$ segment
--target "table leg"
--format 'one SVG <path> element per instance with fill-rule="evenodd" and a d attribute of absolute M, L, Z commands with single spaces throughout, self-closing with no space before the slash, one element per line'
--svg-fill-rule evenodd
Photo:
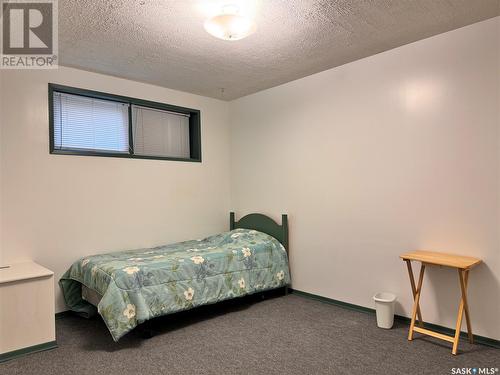
<path fill-rule="evenodd" d="M 415 299 L 416 291 L 414 276 L 410 260 L 406 260 L 407 267 L 411 286 L 413 299 Z M 418 304 L 417 309 L 418 323 L 420 327 L 423 327 L 423 321 L 421 313 L 420 307 Z"/>
<path fill-rule="evenodd" d="M 468 284 L 469 270 L 464 271 L 464 287 L 462 288 L 461 289 L 465 299 L 465 304 L 464 304 L 466 320 L 468 333 L 469 340 L 472 345 L 473 341 L 473 335 L 472 331 L 470 315 L 468 307 L 467 290 Z"/>
<path fill-rule="evenodd" d="M 452 354 L 456 355 L 457 353 L 461 327 L 463 314 L 465 310 L 469 339 L 472 343 L 472 333 L 469 314 L 468 310 L 468 306 L 466 293 L 468 281 L 468 271 L 464 271 L 460 269 L 458 269 L 459 278 L 461 291 L 461 299 L 458 312 L 456 327 L 453 345 Z"/>
<path fill-rule="evenodd" d="M 414 302 L 411 322 L 409 330 L 408 339 L 410 342 L 413 338 L 413 334 L 415 323 L 419 302 L 423 280 L 424 273 L 425 269 L 425 265 L 422 263 L 420 270 L 419 279 L 418 284 L 416 290 Z"/>

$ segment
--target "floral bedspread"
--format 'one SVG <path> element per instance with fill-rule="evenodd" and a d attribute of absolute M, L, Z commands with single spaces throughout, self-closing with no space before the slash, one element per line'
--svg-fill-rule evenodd
<path fill-rule="evenodd" d="M 90 315 L 95 308 L 81 298 L 81 284 L 103 295 L 97 307 L 115 342 L 139 324 L 152 318 L 191 308 L 290 284 L 290 278 L 287 254 L 282 245 L 274 238 L 264 233 L 253 230 L 237 229 L 232 231 L 216 235 L 200 240 L 189 241 L 153 248 L 118 252 L 89 256 L 76 261 L 59 281 L 66 303 L 70 309 L 84 315 Z"/>

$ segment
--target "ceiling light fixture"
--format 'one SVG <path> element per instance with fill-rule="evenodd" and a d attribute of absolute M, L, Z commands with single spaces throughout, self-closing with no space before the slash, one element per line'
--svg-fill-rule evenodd
<path fill-rule="evenodd" d="M 242 39 L 248 36 L 254 32 L 256 28 L 256 26 L 252 19 L 241 14 L 238 7 L 235 5 L 227 5 L 222 8 L 221 13 L 207 20 L 204 25 L 206 31 L 210 34 L 220 39 L 233 41 Z"/>

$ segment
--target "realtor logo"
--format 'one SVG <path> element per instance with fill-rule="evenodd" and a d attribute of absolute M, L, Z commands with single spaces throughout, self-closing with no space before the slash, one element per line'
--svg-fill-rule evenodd
<path fill-rule="evenodd" d="M 0 68 L 9 69 L 44 69 L 57 67 L 57 0 L 1 0 L 2 13 L 1 22 L 1 53 Z"/>

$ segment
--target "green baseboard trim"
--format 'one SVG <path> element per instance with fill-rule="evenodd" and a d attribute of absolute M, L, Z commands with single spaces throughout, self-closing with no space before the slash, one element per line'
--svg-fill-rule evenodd
<path fill-rule="evenodd" d="M 289 289 L 289 292 L 298 295 L 311 299 L 317 300 L 326 303 L 342 307 L 360 312 L 371 313 L 375 313 L 374 309 L 361 306 L 333 299 L 302 291 L 294 289 Z"/>
<path fill-rule="evenodd" d="M 32 346 L 1 354 L 0 355 L 0 363 L 3 362 L 18 358 L 22 356 L 43 351 L 49 350 L 57 348 L 57 341 L 52 341 L 50 342 L 44 343 Z"/>
<path fill-rule="evenodd" d="M 337 300 L 290 288 L 289 292 L 303 297 L 315 300 L 334 305 L 356 311 L 366 313 L 375 314 L 375 309 L 349 303 Z M 500 340 L 498 340 L 474 334 L 473 336 L 476 343 L 500 349 Z M 431 323 L 424 322 L 426 327 L 437 332 L 453 336 L 455 333 L 454 329 Z M 395 315 L 395 321 L 397 321 L 405 324 L 409 324 L 411 319 L 407 317 L 399 315 Z M 461 331 L 460 339 L 468 339 L 467 332 Z"/>

